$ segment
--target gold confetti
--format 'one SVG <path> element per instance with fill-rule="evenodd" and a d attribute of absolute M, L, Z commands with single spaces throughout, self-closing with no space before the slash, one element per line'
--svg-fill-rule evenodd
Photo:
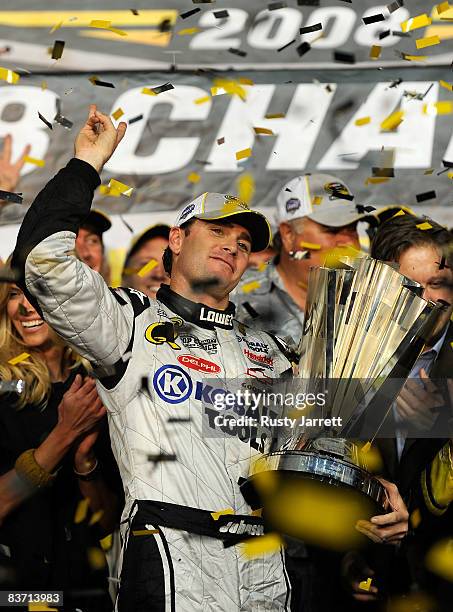
<path fill-rule="evenodd" d="M 423 113 L 430 115 L 440 115 L 451 114 L 453 111 L 453 101 L 437 101 L 439 102 L 434 102 L 423 105 Z"/>
<path fill-rule="evenodd" d="M 299 244 L 299 246 L 306 249 L 315 250 L 319 250 L 321 249 L 321 245 L 319 244 L 303 241 L 302 240 Z"/>
<path fill-rule="evenodd" d="M 411 513 L 410 518 L 410 523 L 413 529 L 417 529 L 417 528 L 420 524 L 422 520 L 421 513 L 420 509 L 417 508 Z"/>
<path fill-rule="evenodd" d="M 52 611 L 58 612 L 58 608 L 49 607 L 46 603 L 39 602 L 41 603 L 30 602 L 28 605 L 28 611 L 31 612 L 54 612 Z"/>
<path fill-rule="evenodd" d="M 231 508 L 226 508 L 226 509 L 215 512 L 212 512 L 211 515 L 214 520 L 218 520 L 220 516 L 225 515 L 234 515 L 235 513 L 235 511 Z"/>
<path fill-rule="evenodd" d="M 190 183 L 197 184 L 201 179 L 201 175 L 195 172 L 191 172 L 187 177 L 187 179 Z"/>
<path fill-rule="evenodd" d="M 268 264 L 265 262 L 263 262 L 258 265 L 257 270 L 260 272 L 264 272 L 266 269 Z"/>
<path fill-rule="evenodd" d="M 115 190 L 111 190 L 109 186 L 105 185 L 101 185 L 99 188 L 99 192 L 103 195 L 115 197 L 119 197 L 121 196 L 120 192 L 119 192 Z"/>
<path fill-rule="evenodd" d="M 366 453 L 370 451 L 371 447 L 371 443 L 369 441 L 361 448 L 361 452 L 364 453 Z"/>
<path fill-rule="evenodd" d="M 152 259 L 144 265 L 137 273 L 138 277 L 143 277 L 151 271 L 157 266 L 159 262 L 155 259 Z"/>
<path fill-rule="evenodd" d="M 253 538 L 251 540 L 247 541 L 240 545 L 246 557 L 253 558 L 263 556 L 279 551 L 283 545 L 283 541 L 280 535 L 276 533 L 270 533 L 265 535 Z"/>
<path fill-rule="evenodd" d="M 401 23 L 402 32 L 408 32 L 420 28 L 431 25 L 432 19 L 425 13 L 409 19 Z"/>
<path fill-rule="evenodd" d="M 427 58 L 427 56 L 420 56 L 403 53 L 403 59 L 409 61 L 425 61 Z"/>
<path fill-rule="evenodd" d="M 41 84 L 41 88 L 43 91 L 47 90 L 47 83 L 46 81 L 42 81 Z"/>
<path fill-rule="evenodd" d="M 453 581 L 453 539 L 445 539 L 438 542 L 429 550 L 425 560 L 426 567 L 432 572 L 449 581 Z"/>
<path fill-rule="evenodd" d="M 274 119 L 285 118 L 285 114 L 283 113 L 276 113 L 272 114 L 266 114 L 265 117 L 267 119 Z"/>
<path fill-rule="evenodd" d="M 448 172 L 447 175 L 447 176 L 449 179 L 453 179 L 453 170 L 452 172 Z"/>
<path fill-rule="evenodd" d="M 85 498 L 81 500 L 80 501 L 77 506 L 74 518 L 74 523 L 77 524 L 82 523 L 85 519 L 86 518 L 89 506 L 89 499 Z"/>
<path fill-rule="evenodd" d="M 261 286 L 260 282 L 255 280 L 247 283 L 242 286 L 242 292 L 245 293 L 249 293 L 253 291 Z"/>
<path fill-rule="evenodd" d="M 451 8 L 448 1 L 441 3 L 435 7 L 436 10 L 438 14 L 443 14 L 441 13 L 445 12 Z"/>
<path fill-rule="evenodd" d="M 113 534 L 109 534 L 103 538 L 99 541 L 103 550 L 107 551 L 111 549 L 113 544 Z"/>
<path fill-rule="evenodd" d="M 30 357 L 30 354 L 24 352 L 13 358 L 7 361 L 11 365 L 16 365 L 24 361 Z"/>
<path fill-rule="evenodd" d="M 61 28 L 64 22 L 65 21 L 61 21 L 57 23 L 50 29 L 50 33 L 52 33 L 57 30 Z"/>
<path fill-rule="evenodd" d="M 227 94 L 232 96 L 237 95 L 241 100 L 245 101 L 247 97 L 247 90 L 237 81 L 233 79 L 216 78 L 213 82 L 213 87 L 211 87 L 211 96 Z"/>
<path fill-rule="evenodd" d="M 89 25 L 89 27 L 91 27 L 100 29 L 104 29 L 121 36 L 127 36 L 127 33 L 111 26 L 111 21 L 99 20 L 92 20 Z"/>
<path fill-rule="evenodd" d="M 450 91 L 453 91 L 453 84 L 451 84 L 445 81 L 441 80 L 440 79 L 439 83 L 442 87 Z"/>
<path fill-rule="evenodd" d="M 394 217 L 402 216 L 406 214 L 405 211 L 401 210 L 398 211 L 398 212 L 394 214 L 391 218 L 396 218 Z"/>
<path fill-rule="evenodd" d="M 250 157 L 252 154 L 252 150 L 251 148 L 247 148 L 236 152 L 235 156 L 237 161 Z"/>
<path fill-rule="evenodd" d="M 424 175 L 429 175 L 433 174 L 434 170 L 434 168 L 429 168 L 431 169 L 428 169 L 424 171 Z"/>
<path fill-rule="evenodd" d="M 87 551 L 87 555 L 89 564 L 92 569 L 96 570 L 100 570 L 106 566 L 106 559 L 103 550 L 100 548 L 94 547 L 90 547 Z"/>
<path fill-rule="evenodd" d="M 251 79 L 243 77 L 240 77 L 238 80 L 239 83 L 245 85 L 253 86 L 254 84 L 254 83 Z"/>
<path fill-rule="evenodd" d="M 193 28 L 186 28 L 178 31 L 177 34 L 183 36 L 189 36 L 194 34 L 200 31 L 200 28 L 196 27 L 191 27 Z"/>
<path fill-rule="evenodd" d="M 20 78 L 20 75 L 9 69 L 4 68 L 0 66 L 0 80 L 3 80 L 11 84 L 17 84 Z"/>
<path fill-rule="evenodd" d="M 366 591 L 369 591 L 371 587 L 372 582 L 372 578 L 369 577 L 367 580 L 361 581 L 360 581 L 359 585 L 359 589 Z"/>
<path fill-rule="evenodd" d="M 404 116 L 404 111 L 396 111 L 390 115 L 382 122 L 380 126 L 382 130 L 389 131 L 395 130 L 400 124 L 403 120 Z"/>
<path fill-rule="evenodd" d="M 249 205 L 253 198 L 255 191 L 255 181 L 253 177 L 250 173 L 244 173 L 238 178 L 237 183 L 237 187 L 239 199 Z"/>
<path fill-rule="evenodd" d="M 438 36 L 437 35 L 435 36 L 427 37 L 419 39 L 416 39 L 416 48 L 419 49 L 440 44 L 440 40 Z"/>
<path fill-rule="evenodd" d="M 274 132 L 270 129 L 259 127 L 254 127 L 253 129 L 256 134 L 269 135 L 274 135 Z"/>
<path fill-rule="evenodd" d="M 368 177 L 365 182 L 364 184 L 366 185 L 373 184 L 379 184 L 387 182 L 390 180 L 389 177 Z"/>
<path fill-rule="evenodd" d="M 382 47 L 378 45 L 373 45 L 370 50 L 370 58 L 373 59 L 378 59 L 380 56 L 382 51 Z"/>
<path fill-rule="evenodd" d="M 24 159 L 25 163 L 29 163 L 35 165 L 39 167 L 44 167 L 45 165 L 45 160 L 43 160 L 35 158 L 29 156 L 25 156 Z"/>
<path fill-rule="evenodd" d="M 141 93 L 146 95 L 155 96 L 157 95 L 151 88 L 145 87 L 141 90 Z"/>
<path fill-rule="evenodd" d="M 145 536 L 150 535 L 157 534 L 160 532 L 156 529 L 152 530 L 145 529 L 143 530 L 133 530 L 132 533 L 135 536 Z"/>
<path fill-rule="evenodd" d="M 116 120 L 117 120 L 124 115 L 124 111 L 119 107 L 117 110 L 112 113 L 112 117 Z"/>
<path fill-rule="evenodd" d="M 100 509 L 93 514 L 89 522 L 89 526 L 91 526 L 99 522 L 104 514 L 104 510 Z"/>
<path fill-rule="evenodd" d="M 203 104 L 210 101 L 211 99 L 211 97 L 209 96 L 204 96 L 199 98 L 195 100 L 194 99 L 194 103 L 198 105 Z"/>
<path fill-rule="evenodd" d="M 432 225 L 428 222 L 422 222 L 424 223 L 417 224 L 416 227 L 420 230 L 424 231 L 427 230 L 432 229 Z"/>
<path fill-rule="evenodd" d="M 369 116 L 365 117 L 359 118 L 355 120 L 355 125 L 360 126 L 365 125 L 371 122 L 371 118 L 372 117 Z"/>
<path fill-rule="evenodd" d="M 320 205 L 322 203 L 323 197 L 324 196 L 315 196 L 313 199 L 312 204 L 315 205 Z"/>
<path fill-rule="evenodd" d="M 108 187 L 109 187 L 111 191 L 115 191 L 125 196 L 130 197 L 132 193 L 133 189 L 133 187 L 131 187 L 118 181 L 115 179 L 111 179 L 109 182 Z"/>

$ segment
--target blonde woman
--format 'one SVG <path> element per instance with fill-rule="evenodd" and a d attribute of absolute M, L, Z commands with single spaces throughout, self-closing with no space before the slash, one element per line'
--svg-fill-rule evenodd
<path fill-rule="evenodd" d="M 120 511 L 116 465 L 111 454 L 105 419 L 105 409 L 98 397 L 93 379 L 86 377 L 86 369 L 81 360 L 46 324 L 18 287 L 13 284 L 1 283 L 0 288 L 0 381 L 24 380 L 26 386 L 21 394 L 12 393 L 0 394 L 0 543 L 15 571 L 15 586 L 24 589 L 56 589 L 64 591 L 66 605 L 80 606 L 82 610 L 110 611 L 112 607 L 108 594 L 107 572 L 102 560 L 99 538 L 113 530 Z M 13 366 L 10 360 L 25 353 L 23 360 Z"/>

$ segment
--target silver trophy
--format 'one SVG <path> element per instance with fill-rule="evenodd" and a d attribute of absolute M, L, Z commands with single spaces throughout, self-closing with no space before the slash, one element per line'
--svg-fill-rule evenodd
<path fill-rule="evenodd" d="M 399 273 L 392 266 L 368 257 L 354 259 L 345 258 L 341 268 L 312 268 L 309 277 L 306 313 L 303 334 L 298 349 L 300 359 L 295 384 L 299 383 L 303 391 L 315 393 L 322 389 L 327 391 L 328 400 L 322 410 L 322 417 L 333 421 L 333 417 L 341 417 L 341 428 L 321 426 L 317 429 L 294 428 L 278 449 L 263 457 L 249 480 L 251 485 L 256 484 L 257 476 L 272 475 L 282 480 L 299 478 L 312 479 L 323 485 L 334 485 L 366 500 L 371 512 L 385 510 L 386 492 L 379 480 L 372 475 L 367 464 L 367 455 L 362 450 L 367 441 L 377 434 L 399 392 L 435 326 L 442 307 L 421 298 L 422 287 Z M 361 425 L 365 420 L 374 433 L 361 438 Z"/>

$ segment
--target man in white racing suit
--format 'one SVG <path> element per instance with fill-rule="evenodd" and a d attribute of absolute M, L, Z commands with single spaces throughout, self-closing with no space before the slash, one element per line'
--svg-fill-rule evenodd
<path fill-rule="evenodd" d="M 24 274 L 26 290 L 48 323 L 92 363 L 98 374 L 98 390 L 108 411 L 112 446 L 122 477 L 126 498 L 123 520 L 124 543 L 120 590 L 117 605 L 120 612 L 220 610 L 289 610 L 289 590 L 281 550 L 262 557 L 246 557 L 238 541 L 264 533 L 263 519 L 253 515 L 239 488 L 250 471 L 252 459 L 267 450 L 270 433 L 257 427 L 239 428 L 215 422 L 217 400 L 231 380 L 250 382 L 259 389 L 291 368 L 277 340 L 264 332 L 257 332 L 238 323 L 228 297 L 246 268 L 250 252 L 267 248 L 271 236 L 267 219 L 230 195 L 202 194 L 182 210 L 169 235 L 169 249 L 164 260 L 171 277 L 170 287 L 163 285 L 154 301 L 135 289 L 109 289 L 101 276 L 74 256 L 74 242 L 79 225 L 88 214 L 100 172 L 125 133 L 125 123 L 116 129 L 108 118 L 91 105 L 88 119 L 75 142 L 75 157 L 40 192 L 23 221 L 12 263 Z"/>

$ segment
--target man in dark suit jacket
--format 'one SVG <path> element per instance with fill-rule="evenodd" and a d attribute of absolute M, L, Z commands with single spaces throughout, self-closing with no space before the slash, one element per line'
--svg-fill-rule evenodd
<path fill-rule="evenodd" d="M 439 589 L 432 590 L 433 581 L 426 567 L 425 556 L 438 538 L 450 536 L 453 524 L 453 506 L 436 515 L 427 505 L 426 490 L 422 486 L 422 475 L 429 477 L 432 463 L 438 453 L 447 443 L 452 434 L 449 430 L 449 423 L 453 417 L 451 393 L 453 389 L 452 383 L 447 384 L 447 379 L 453 377 L 453 324 L 451 320 L 453 309 L 453 238 L 451 232 L 429 219 L 430 228 L 424 230 L 419 227 L 426 227 L 426 220 L 409 215 L 401 215 L 389 220 L 380 227 L 372 243 L 371 255 L 377 259 L 399 263 L 399 272 L 421 284 L 423 288 L 423 297 L 428 300 L 445 302 L 445 309 L 409 376 L 393 407 L 390 419 L 394 418 L 395 436 L 376 440 L 383 462 L 383 476 L 396 483 L 413 517 L 412 530 L 399 552 L 398 569 L 400 573 L 390 590 L 418 589 L 429 592 L 436 598 L 440 610 L 446 604 Z M 402 580 L 403 560 L 407 563 L 407 578 Z"/>

